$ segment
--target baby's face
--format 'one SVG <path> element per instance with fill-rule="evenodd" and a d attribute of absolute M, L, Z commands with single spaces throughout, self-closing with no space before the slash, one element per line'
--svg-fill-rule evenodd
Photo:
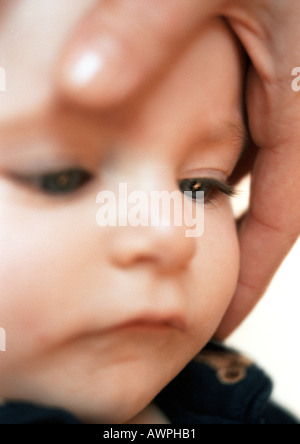
<path fill-rule="evenodd" d="M 52 59 L 45 55 L 38 26 L 29 28 L 38 34 L 29 42 L 26 34 L 17 36 L 19 24 L 12 19 L 10 33 L 0 33 L 2 49 L 12 38 L 7 56 L 7 92 L 1 93 L 0 114 L 0 241 L 1 249 L 0 272 L 0 326 L 6 330 L 7 351 L 0 354 L 0 398 L 21 399 L 63 407 L 88 421 L 115 423 L 127 421 L 148 405 L 156 395 L 200 350 L 212 336 L 228 306 L 236 285 L 239 262 L 239 251 L 234 219 L 228 197 L 221 191 L 239 156 L 243 143 L 243 127 L 241 107 L 242 71 L 239 48 L 223 22 L 215 20 L 203 29 L 171 68 L 137 97 L 113 111 L 79 109 L 71 100 L 63 103 L 52 84 Z M 129 191 L 143 191 L 148 196 L 154 190 L 171 192 L 179 189 L 179 180 L 206 177 L 205 229 L 202 237 L 186 237 L 186 226 L 131 226 L 99 227 L 96 222 L 97 205 L 96 196 L 103 190 L 118 192 L 119 183 L 126 183 Z M 15 59 L 11 50 L 18 40 L 23 52 L 32 54 L 32 65 L 24 58 L 24 72 L 22 77 L 22 59 Z M 44 11 L 36 11 L 37 23 L 44 23 Z M 18 95 L 10 86 L 10 78 L 18 90 Z M 55 31 L 56 18 L 49 22 Z M 76 169 L 77 173 L 57 174 Z M 36 83 L 28 85 L 30 75 Z M 182 195 L 182 206 L 187 198 Z"/>

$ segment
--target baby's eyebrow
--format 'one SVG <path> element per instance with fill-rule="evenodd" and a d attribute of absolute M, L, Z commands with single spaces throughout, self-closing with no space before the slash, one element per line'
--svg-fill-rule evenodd
<path fill-rule="evenodd" d="M 61 153 L 67 156 L 79 156 L 80 160 L 87 152 L 92 153 L 98 153 L 104 139 L 104 125 L 101 125 L 96 117 L 87 116 L 83 116 L 79 113 L 68 110 L 54 108 L 51 112 L 46 112 L 36 116 L 30 116 L 9 121 L 4 123 L 0 122 L 0 160 L 12 153 L 35 151 L 39 151 L 35 147 L 40 145 L 40 152 L 42 148 L 47 155 L 59 156 L 61 159 Z"/>

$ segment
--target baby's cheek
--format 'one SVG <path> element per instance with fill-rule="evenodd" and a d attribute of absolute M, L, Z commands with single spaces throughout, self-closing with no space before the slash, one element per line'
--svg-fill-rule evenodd
<path fill-rule="evenodd" d="M 239 247 L 237 233 L 235 223 L 230 208 L 226 207 L 220 210 L 216 209 L 206 211 L 205 224 L 205 230 L 203 236 L 198 239 L 198 249 L 197 256 L 193 264 L 194 272 L 197 281 L 194 301 L 193 305 L 198 308 L 198 319 L 202 318 L 207 332 L 213 334 L 224 314 L 233 296 L 237 282 L 239 270 Z"/>
<path fill-rule="evenodd" d="M 64 250 L 61 237 L 55 229 L 51 227 L 51 223 L 41 222 L 38 215 L 34 218 L 24 212 L 20 211 L 18 216 L 15 211 L 7 211 L 1 222 L 1 257 L 6 259 L 0 261 L 0 325 L 6 330 L 7 338 L 7 347 L 12 357 L 13 353 L 18 358 L 27 354 L 28 356 L 37 348 L 44 348 L 40 341 L 40 332 L 50 331 L 60 311 L 59 306 L 63 299 L 64 289 L 62 279 L 67 273 L 67 269 L 62 267 L 63 263 L 66 267 L 67 261 L 62 260 L 62 251 L 67 257 L 69 252 Z M 61 291 L 54 291 L 57 287 Z"/>
<path fill-rule="evenodd" d="M 211 278 L 212 287 L 215 289 L 215 293 L 219 295 L 220 304 L 223 296 L 225 300 L 232 297 L 237 283 L 239 268 L 240 254 L 236 224 L 233 216 L 231 206 L 228 204 L 218 210 L 218 214 L 214 215 L 206 211 L 206 222 L 207 249 L 208 265 Z"/>
<path fill-rule="evenodd" d="M 38 328 L 43 317 L 43 312 L 38 295 L 42 297 L 43 293 L 43 286 L 36 284 L 39 280 L 39 276 L 33 251 L 35 247 L 34 242 L 31 240 L 31 248 L 27 243 L 26 239 L 22 240 L 16 234 L 16 232 L 12 233 L 6 237 L 10 240 L 9 245 L 5 241 L 2 250 L 5 261 L 0 261 L 0 297 L 1 323 L 6 331 L 8 356 L 15 356 L 15 358 L 20 358 L 25 354 L 30 353 L 34 343 L 34 333 Z"/>

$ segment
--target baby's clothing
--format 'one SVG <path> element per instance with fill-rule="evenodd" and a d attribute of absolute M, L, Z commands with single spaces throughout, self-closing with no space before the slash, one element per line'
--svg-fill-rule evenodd
<path fill-rule="evenodd" d="M 249 360 L 235 351 L 220 344 L 211 342 L 196 356 L 174 380 L 155 398 L 154 402 L 167 416 L 172 424 L 299 424 L 298 420 L 269 400 L 272 390 L 272 384 L 268 376 L 258 367 Z M 62 410 L 42 407 L 24 403 L 7 402 L 0 410 L 0 424 L 81 424 L 72 414 Z"/>
<path fill-rule="evenodd" d="M 258 367 L 248 359 L 235 351 L 220 344 L 211 342 L 187 366 L 157 397 L 156 402 L 174 424 L 298 424 L 298 421 L 270 400 L 272 389 L 272 383 L 269 377 Z"/>

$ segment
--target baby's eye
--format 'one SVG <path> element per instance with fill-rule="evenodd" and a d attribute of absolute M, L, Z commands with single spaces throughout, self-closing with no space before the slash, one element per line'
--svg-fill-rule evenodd
<path fill-rule="evenodd" d="M 36 176 L 31 176 L 23 179 L 24 181 L 33 186 L 43 193 L 55 195 L 64 195 L 74 193 L 87 183 L 92 178 L 91 174 L 86 171 L 79 169 L 72 169 L 54 173 L 50 173 L 42 175 Z"/>
<path fill-rule="evenodd" d="M 183 179 L 178 182 L 180 189 L 183 193 L 187 191 L 192 192 L 192 199 L 198 200 L 196 192 L 204 192 L 204 202 L 209 203 L 213 202 L 217 195 L 220 192 L 228 196 L 234 196 L 235 192 L 232 187 L 222 182 L 215 179 L 209 178 L 192 178 L 190 179 Z"/>

